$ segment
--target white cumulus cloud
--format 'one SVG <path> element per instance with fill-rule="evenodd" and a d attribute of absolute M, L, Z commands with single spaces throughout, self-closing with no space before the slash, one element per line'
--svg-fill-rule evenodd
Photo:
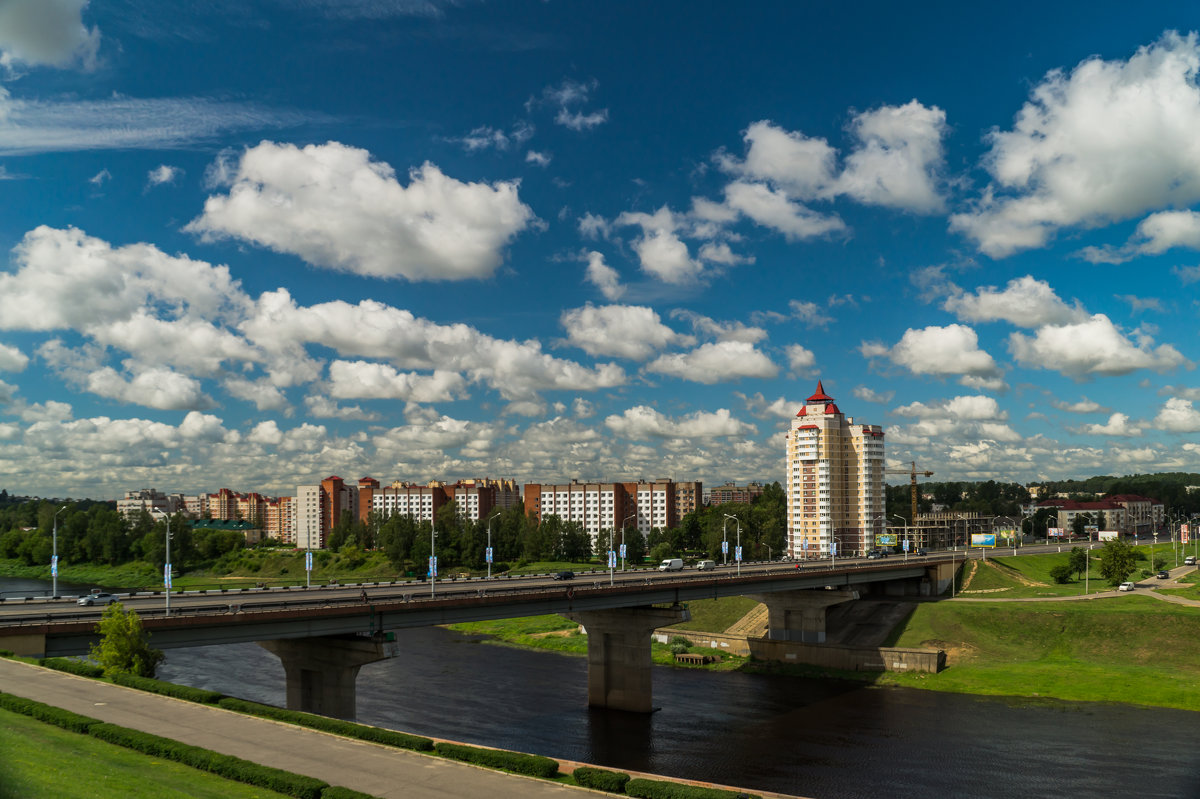
<path fill-rule="evenodd" d="M 696 342 L 691 336 L 680 334 L 663 324 L 658 314 L 651 307 L 619 305 L 594 306 L 589 303 L 582 307 L 563 311 L 560 321 L 567 333 L 567 343 L 580 348 L 591 355 L 617 356 L 640 361 L 648 358 L 658 351 L 674 345 L 688 346 Z"/>
<path fill-rule="evenodd" d="M 778 374 L 778 367 L 764 354 L 748 342 L 736 341 L 722 341 L 713 343 L 707 343 L 688 353 L 663 354 L 645 367 L 647 371 L 705 384 L 711 384 L 748 377 L 773 378 Z"/>
<path fill-rule="evenodd" d="M 1138 334 L 1136 344 L 1119 330 L 1105 314 L 1096 314 L 1086 321 L 1074 324 L 1043 326 L 1030 336 L 1014 332 L 1009 338 L 1009 349 L 1015 359 L 1023 365 L 1058 371 L 1065 375 L 1078 378 L 1090 375 L 1121 375 L 1140 369 L 1166 371 L 1189 362 L 1176 348 L 1166 344 L 1155 347 L 1152 338 L 1145 334 Z"/>
<path fill-rule="evenodd" d="M 719 409 L 714 412 L 698 412 L 676 419 L 665 416 L 656 410 L 645 405 L 627 409 L 622 415 L 610 415 L 605 420 L 605 425 L 615 433 L 629 439 L 640 440 L 655 438 L 696 438 L 707 439 L 711 438 L 750 435 L 757 431 L 753 425 L 734 419 L 728 409 Z"/>

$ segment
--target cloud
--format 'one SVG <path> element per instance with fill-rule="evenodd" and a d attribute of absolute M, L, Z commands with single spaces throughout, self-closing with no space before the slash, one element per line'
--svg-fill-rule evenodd
<path fill-rule="evenodd" d="M 1148 216 L 1139 223 L 1133 235 L 1122 247 L 1087 247 L 1080 251 L 1080 256 L 1093 263 L 1121 264 L 1141 255 L 1159 255 L 1177 246 L 1200 250 L 1200 212 L 1171 210 L 1155 213 Z"/>
<path fill-rule="evenodd" d="M 174 182 L 177 178 L 183 174 L 183 170 L 177 167 L 163 164 L 148 172 L 147 177 L 147 189 L 157 186 Z"/>
<path fill-rule="evenodd" d="M 1093 55 L 1068 72 L 1053 70 L 1033 89 L 1010 131 L 994 130 L 988 137 L 991 147 L 983 162 L 993 179 L 972 211 L 951 216 L 951 228 L 974 240 L 981 251 L 1000 259 L 1020 250 L 1044 246 L 1059 228 L 1070 226 L 1093 227 L 1130 218 L 1150 210 L 1171 206 L 1186 207 L 1200 200 L 1200 152 L 1193 132 L 1200 126 L 1200 94 L 1195 83 L 1200 61 L 1196 34 L 1165 33 L 1157 42 L 1140 48 L 1128 61 L 1105 61 Z"/>
<path fill-rule="evenodd" d="M 1016 326 L 1033 328 L 1053 324 L 1064 324 L 1086 320 L 1088 313 L 1076 302 L 1074 306 L 1069 306 L 1058 297 L 1048 283 L 1027 275 L 1009 281 L 1004 290 L 998 290 L 993 286 L 981 287 L 974 294 L 956 293 L 946 299 L 943 304 L 944 310 L 954 313 L 960 321 L 975 322 L 1006 321 Z"/>
<path fill-rule="evenodd" d="M 1159 314 L 1165 313 L 1165 309 L 1161 301 L 1157 298 L 1144 298 L 1133 295 L 1113 295 L 1118 299 L 1125 301 L 1130 305 L 1131 312 L 1135 314 L 1147 311 L 1151 311 Z"/>
<path fill-rule="evenodd" d="M 120 149 L 155 149 L 178 148 L 211 142 L 239 131 L 292 127 L 322 120 L 319 115 L 261 108 L 252 104 L 226 103 L 203 98 L 158 98 L 142 99 L 117 96 L 101 100 L 14 100 L 7 90 L 0 86 L 0 156 L 31 155 L 41 153 Z"/>
<path fill-rule="evenodd" d="M 601 216 L 595 215 L 590 213 L 586 213 L 578 220 L 578 226 L 580 234 L 584 237 L 593 240 L 600 238 L 608 238 L 611 228 L 610 223 Z"/>
<path fill-rule="evenodd" d="M 105 168 L 91 178 L 88 178 L 89 182 L 97 186 L 102 186 L 107 181 L 112 179 L 112 176 L 108 169 Z"/>
<path fill-rule="evenodd" d="M 528 112 L 540 105 L 549 105 L 558 107 L 554 122 L 575 131 L 589 130 L 608 121 L 608 108 L 587 112 L 575 108 L 588 103 L 591 94 L 599 84 L 595 79 L 585 82 L 576 81 L 568 78 L 558 84 L 544 88 L 540 97 L 532 97 L 524 104 Z"/>
<path fill-rule="evenodd" d="M 703 270 L 703 265 L 690 257 L 687 245 L 671 231 L 661 229 L 646 232 L 643 236 L 633 242 L 633 249 L 638 254 L 642 270 L 665 283 L 677 285 L 693 283 L 699 278 Z"/>
<path fill-rule="evenodd" d="M 1096 374 L 1109 376 L 1126 374 L 1138 369 L 1150 369 L 1162 372 L 1190 363 L 1177 349 L 1166 344 L 1155 347 L 1151 338 L 1144 334 L 1137 334 L 1137 344 L 1131 341 L 1103 314 L 1096 314 L 1083 323 L 1040 327 L 1032 337 L 1017 332 L 1010 335 L 1008 345 L 1013 357 L 1023 365 L 1058 371 L 1065 375 L 1078 378 Z"/>
<path fill-rule="evenodd" d="M 1172 273 L 1176 275 L 1185 286 L 1196 282 L 1200 282 L 1200 266 L 1192 266 L 1188 267 L 1180 266 L 1172 267 Z"/>
<path fill-rule="evenodd" d="M 9 0 L 0 5 L 0 65 L 11 69 L 17 64 L 40 65 L 64 68 L 76 63 L 89 71 L 95 69 L 101 38 L 99 28 L 86 29 L 82 21 L 82 12 L 89 0 Z"/>
<path fill-rule="evenodd" d="M 1053 401 L 1052 404 L 1055 408 L 1072 413 L 1092 413 L 1104 411 L 1106 409 L 1098 403 L 1088 400 L 1086 397 L 1075 403 L 1070 403 L 1063 401 Z"/>
<path fill-rule="evenodd" d="M 608 121 L 608 109 L 602 109 L 589 113 L 578 111 L 572 111 L 566 108 L 561 108 L 553 120 L 558 124 L 575 131 L 590 130 Z"/>
<path fill-rule="evenodd" d="M 421 403 L 446 402 L 465 395 L 466 381 L 459 373 L 435 369 L 432 375 L 422 375 L 414 373 L 401 373 L 389 365 L 372 362 L 334 360 L 329 367 L 329 392 L 334 399 L 395 399 Z"/>
<path fill-rule="evenodd" d="M 518 122 L 509 132 L 488 126 L 482 126 L 474 129 L 466 136 L 451 140 L 461 144 L 469 152 L 484 150 L 493 148 L 501 151 L 506 150 L 511 146 L 519 147 L 533 136 L 534 130 L 533 126 L 525 122 Z"/>
<path fill-rule="evenodd" d="M 815 356 L 813 352 L 798 344 L 790 344 L 785 349 L 788 360 L 790 372 L 794 374 L 801 374 L 809 372 L 815 365 Z"/>
<path fill-rule="evenodd" d="M 893 412 L 900 416 L 915 418 L 917 421 L 907 426 L 888 430 L 888 439 L 895 438 L 897 444 L 917 444 L 928 441 L 974 442 L 989 441 L 1012 442 L 1021 440 L 1021 436 L 1007 424 L 1008 414 L 1002 410 L 996 400 L 990 397 L 976 395 L 972 396 L 959 396 L 932 404 L 916 402 L 897 408 Z"/>
<path fill-rule="evenodd" d="M 711 384 L 748 377 L 773 378 L 778 374 L 778 367 L 765 355 L 749 343 L 737 341 L 723 341 L 714 343 L 707 343 L 695 350 L 682 354 L 664 354 L 644 368 L 649 372 L 663 374 L 703 384 Z"/>
<path fill-rule="evenodd" d="M 1131 424 L 1128 415 L 1121 413 L 1113 413 L 1106 424 L 1089 424 L 1082 427 L 1080 431 L 1086 434 L 1120 437 L 1129 437 L 1140 436 L 1142 432 L 1141 428 Z"/>
<path fill-rule="evenodd" d="M 333 418 L 354 421 L 378 421 L 382 416 L 378 413 L 366 411 L 357 405 L 349 406 L 341 406 L 329 398 L 310 394 L 304 401 L 309 415 L 318 418 Z"/>
<path fill-rule="evenodd" d="M 316 266 L 383 278 L 402 277 L 411 280 L 457 280 L 489 277 L 502 262 L 502 249 L 534 220 L 533 211 L 519 200 L 517 182 L 463 183 L 445 175 L 430 162 L 410 172 L 408 187 L 399 184 L 390 165 L 371 161 L 367 151 L 334 142 L 303 147 L 265 141 L 245 151 L 237 164 L 228 166 L 229 194 L 209 196 L 203 214 L 184 228 L 207 239 L 233 237 L 297 256 Z"/>
<path fill-rule="evenodd" d="M 5 372 L 19 372 L 23 371 L 28 363 L 29 359 L 20 349 L 6 345 L 0 343 L 0 371 Z"/>
<path fill-rule="evenodd" d="M 793 317 L 797 319 L 810 328 L 824 327 L 833 321 L 832 317 L 822 311 L 820 307 L 815 303 L 807 301 L 791 300 L 789 306 Z"/>
<path fill-rule="evenodd" d="M 720 341 L 738 341 L 754 344 L 766 338 L 768 334 L 762 328 L 748 326 L 741 322 L 720 322 L 704 315 L 684 309 L 673 309 L 670 313 L 671 319 L 682 319 L 690 323 L 694 331 L 702 336 Z"/>
<path fill-rule="evenodd" d="M 110 367 L 105 367 L 88 375 L 83 387 L 99 396 L 123 402 L 161 410 L 190 410 L 211 408 L 215 403 L 203 393 L 199 381 L 165 368 L 149 369 L 138 374 L 127 380 Z"/>
<path fill-rule="evenodd" d="M 910 416 L 918 418 L 948 418 L 965 421 L 1004 421 L 1008 419 L 1008 413 L 1000 409 L 999 404 L 994 398 L 980 395 L 958 396 L 933 405 L 927 405 L 918 401 L 895 409 L 893 413 L 902 416 Z"/>
<path fill-rule="evenodd" d="M 248 380 L 243 378 L 231 377 L 223 381 L 222 385 L 225 391 L 231 396 L 254 404 L 258 411 L 286 411 L 291 408 L 286 397 L 278 388 L 263 380 Z"/>
<path fill-rule="evenodd" d="M 978 337 L 973 329 L 964 325 L 953 324 L 944 327 L 932 326 L 920 329 L 908 329 L 897 344 L 890 348 L 876 342 L 864 342 L 859 349 L 866 358 L 887 357 L 894 363 L 904 367 L 915 374 L 944 375 L 959 375 L 991 378 L 999 376 L 1000 371 L 990 354 L 978 347 Z"/>
<path fill-rule="evenodd" d="M 625 292 L 625 287 L 620 284 L 619 273 L 605 263 L 603 254 L 596 251 L 589 251 L 586 256 L 587 260 L 587 266 L 585 276 L 588 282 L 597 287 L 605 298 L 611 301 L 617 301 Z"/>
<path fill-rule="evenodd" d="M 659 315 L 651 307 L 619 305 L 594 306 L 589 303 L 581 308 L 569 309 L 560 314 L 560 322 L 567 332 L 567 344 L 577 347 L 594 356 L 617 356 L 639 361 L 649 358 L 657 351 L 676 345 L 689 346 L 695 343 L 694 337 L 679 334 L 661 322 Z"/>
<path fill-rule="evenodd" d="M 1153 423 L 1155 428 L 1178 433 L 1191 433 L 1200 432 L 1200 412 L 1193 407 L 1192 400 L 1180 398 L 1172 398 L 1167 400 L 1155 418 Z"/>
<path fill-rule="evenodd" d="M 550 164 L 552 158 L 549 154 L 542 152 L 531 150 L 526 153 L 525 162 L 544 168 Z"/>
<path fill-rule="evenodd" d="M 883 404 L 890 403 L 895 393 L 895 391 L 889 391 L 879 392 L 869 387 L 863 386 L 858 386 L 853 391 L 853 395 L 859 399 L 868 402 Z"/>
<path fill-rule="evenodd" d="M 846 230 L 846 225 L 835 215 L 827 215 L 816 212 L 797 202 L 793 202 L 783 190 L 770 188 L 766 184 L 735 181 L 725 187 L 725 202 L 727 206 L 758 224 L 780 232 L 789 241 L 808 239 Z"/>
<path fill-rule="evenodd" d="M 760 391 L 751 396 L 744 395 L 739 392 L 734 393 L 744 400 L 748 411 L 757 418 L 773 418 L 785 420 L 791 420 L 805 403 L 801 400 L 790 400 L 782 396 L 769 402 L 764 397 Z"/>
<path fill-rule="evenodd" d="M 743 264 L 753 264 L 757 259 L 753 256 L 744 256 L 734 253 L 727 242 L 707 242 L 700 247 L 698 255 L 701 260 L 728 266 L 733 266 Z"/>
<path fill-rule="evenodd" d="M 713 438 L 750 435 L 756 432 L 755 426 L 734 419 L 728 409 L 719 409 L 712 413 L 700 411 L 677 419 L 670 418 L 647 406 L 638 406 L 628 409 L 621 415 L 610 415 L 605 420 L 605 425 L 616 434 L 630 439 L 641 440 L 657 438 L 709 439 Z"/>

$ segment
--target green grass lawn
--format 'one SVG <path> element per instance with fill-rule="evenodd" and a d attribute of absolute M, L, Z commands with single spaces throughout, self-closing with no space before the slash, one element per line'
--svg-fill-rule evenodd
<path fill-rule="evenodd" d="M 169 761 L 152 757 L 106 743 L 82 734 L 70 732 L 21 715 L 0 709 L 0 799 L 274 799 L 285 795 L 231 781 Z"/>
<path fill-rule="evenodd" d="M 742 618 L 760 603 L 747 597 L 736 596 L 716 599 L 690 600 L 687 605 L 692 617 L 690 621 L 674 625 L 669 629 L 685 631 L 723 632 Z"/>
<path fill-rule="evenodd" d="M 885 674 L 878 682 L 967 693 L 1120 702 L 1200 710 L 1200 609 L 1167 604 L 1147 597 L 1125 596 L 1082 602 L 1056 603 L 921 603 L 895 640 L 895 645 L 946 649 L 949 667 L 939 675 Z"/>
<path fill-rule="evenodd" d="M 992 592 L 996 598 L 1027 598 L 1081 595 L 1086 592 L 1092 594 L 1110 591 L 1114 588 L 1099 576 L 1098 548 L 1092 552 L 1090 579 L 1073 580 L 1065 584 L 1056 584 L 1049 574 L 1053 566 L 1068 563 L 1068 548 L 1064 545 L 1063 553 L 1012 556 L 1000 554 L 1003 550 L 998 550 L 996 554 L 989 553 L 986 561 L 980 560 L 970 583 L 964 586 L 966 596 L 985 598 Z M 1140 579 L 1141 570 L 1149 566 L 1149 547 L 1144 547 L 1148 559 L 1137 562 L 1138 568 L 1131 577 L 1135 580 Z M 973 592 L 989 592 L 977 594 Z"/>

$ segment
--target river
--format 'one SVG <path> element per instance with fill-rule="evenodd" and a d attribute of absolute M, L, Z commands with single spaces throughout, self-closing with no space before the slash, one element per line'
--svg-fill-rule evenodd
<path fill-rule="evenodd" d="M 652 680 L 656 712 L 646 716 L 586 709 L 586 662 L 583 658 L 497 646 L 438 627 L 398 631 L 402 656 L 363 667 L 358 678 L 358 720 L 384 727 L 607 766 L 825 799 L 891 797 L 994 797 L 998 799 L 1092 796 L 1132 793 L 1142 797 L 1200 797 L 1200 754 L 1193 739 L 1200 713 L 1104 704 L 986 698 L 901 688 L 872 688 L 859 683 L 655 667 Z M 159 677 L 275 705 L 284 705 L 284 675 L 278 659 L 253 643 L 169 650 Z"/>

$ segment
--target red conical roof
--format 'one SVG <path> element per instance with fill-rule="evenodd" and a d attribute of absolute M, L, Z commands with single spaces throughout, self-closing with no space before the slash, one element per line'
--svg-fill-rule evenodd
<path fill-rule="evenodd" d="M 821 381 L 819 379 L 817 388 L 815 393 L 807 399 L 807 403 L 828 402 L 833 402 L 833 398 L 824 393 Z"/>

